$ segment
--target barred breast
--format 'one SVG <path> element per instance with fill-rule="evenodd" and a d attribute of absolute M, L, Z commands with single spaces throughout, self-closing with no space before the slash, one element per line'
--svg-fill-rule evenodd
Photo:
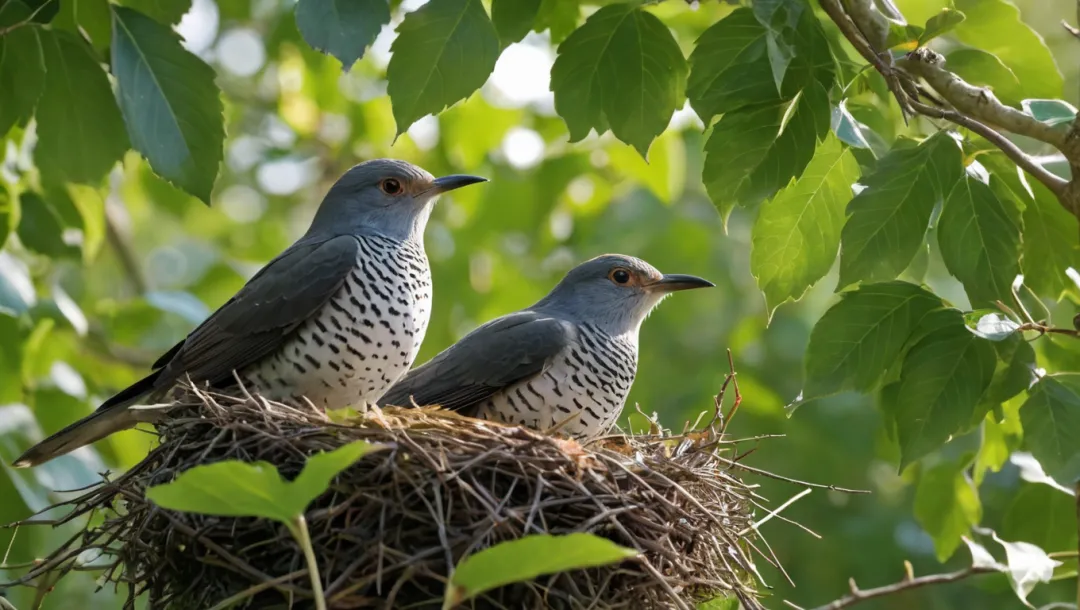
<path fill-rule="evenodd" d="M 410 241 L 401 242 L 378 236 L 359 236 L 360 250 L 355 267 L 346 278 L 341 288 L 320 312 L 297 328 L 276 354 L 242 372 L 240 376 L 268 398 L 295 403 L 305 397 L 317 406 L 331 409 L 372 404 L 411 366 L 420 348 L 430 316 L 431 280 L 426 255 L 421 245 Z"/>
<path fill-rule="evenodd" d="M 606 434 L 614 424 L 622 410 L 636 374 L 637 354 L 637 341 L 623 337 L 612 337 L 592 324 L 579 325 L 576 339 L 556 356 L 552 364 L 541 374 L 527 381 L 520 382 L 498 392 L 480 405 L 476 417 L 525 426 L 540 430 L 548 429 L 573 415 L 579 414 L 558 430 L 581 440 Z"/>

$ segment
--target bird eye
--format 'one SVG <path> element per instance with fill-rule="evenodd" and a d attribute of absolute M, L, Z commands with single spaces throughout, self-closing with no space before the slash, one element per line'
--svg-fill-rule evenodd
<path fill-rule="evenodd" d="M 625 285 L 630 282 L 631 276 L 630 272 L 622 268 L 617 268 L 610 273 L 610 279 L 617 284 Z"/>
<path fill-rule="evenodd" d="M 383 192 L 389 195 L 399 195 L 402 191 L 402 187 L 399 181 L 393 178 L 388 178 L 380 181 L 380 187 Z"/>

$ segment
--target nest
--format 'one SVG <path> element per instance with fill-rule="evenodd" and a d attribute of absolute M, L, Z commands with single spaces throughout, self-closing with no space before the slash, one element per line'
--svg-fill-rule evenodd
<path fill-rule="evenodd" d="M 338 476 L 329 490 L 311 504 L 306 515 L 330 608 L 440 608 L 450 570 L 462 557 L 499 542 L 532 533 L 591 532 L 641 552 L 640 558 L 615 565 L 570 571 L 496 589 L 467 603 L 476 608 L 692 608 L 698 601 L 723 596 L 737 597 L 748 610 L 758 608 L 753 555 L 774 560 L 757 552 L 753 488 L 735 476 L 732 446 L 707 427 L 702 432 L 610 437 L 587 445 L 523 429 L 474 420 L 436 409 L 383 409 L 336 423 L 320 412 L 299 410 L 251 396 L 241 398 L 195 392 L 179 402 L 169 420 L 157 426 L 160 444 L 136 467 L 63 503 L 69 512 L 53 525 L 90 514 L 86 528 L 19 579 L 22 584 L 83 568 L 88 554 L 106 558 L 103 582 L 128 583 L 128 609 L 142 593 L 148 593 L 149 609 L 208 609 L 231 597 L 247 608 L 313 608 L 303 554 L 283 525 L 264 519 L 214 517 L 163 510 L 143 498 L 146 487 L 169 482 L 189 467 L 229 459 L 270 461 L 289 480 L 301 470 L 308 456 L 359 439 L 388 445 L 388 449 L 369 454 Z"/>

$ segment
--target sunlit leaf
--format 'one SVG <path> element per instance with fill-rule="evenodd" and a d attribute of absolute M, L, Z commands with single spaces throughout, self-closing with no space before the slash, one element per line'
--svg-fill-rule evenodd
<path fill-rule="evenodd" d="M 965 321 L 971 331 L 979 337 L 993 341 L 1001 341 L 1012 335 L 1019 329 L 1020 325 L 1002 314 L 992 310 L 983 309 L 965 314 Z"/>
<path fill-rule="evenodd" d="M 17 206 L 17 201 L 12 197 L 10 192 L 6 189 L 0 187 L 0 249 L 4 246 L 10 234 L 15 228 L 16 220 L 18 215 Z"/>
<path fill-rule="evenodd" d="M 960 41 L 996 56 L 1015 73 L 1026 96 L 1044 98 L 1060 98 L 1063 94 L 1063 79 L 1050 51 L 1039 34 L 1023 21 L 1016 6 L 1006 0 L 955 0 L 954 5 L 967 16 L 952 32 Z"/>
<path fill-rule="evenodd" d="M 1019 80 L 1014 72 L 995 55 L 979 49 L 961 48 L 949 52 L 946 56 L 946 67 L 968 83 L 976 86 L 989 87 L 1002 102 L 1014 104 L 1018 103 L 1022 95 Z"/>
<path fill-rule="evenodd" d="M 192 0 L 121 0 L 119 4 L 135 9 L 144 14 L 163 24 L 178 24 L 182 18 L 192 7 Z"/>
<path fill-rule="evenodd" d="M 444 608 L 451 608 L 480 594 L 504 585 L 531 579 L 542 575 L 621 562 L 639 555 L 635 550 L 622 547 L 605 538 L 586 533 L 573 533 L 559 536 L 547 535 L 530 535 L 516 540 L 506 541 L 468 556 L 461 561 L 455 569 L 446 592 Z"/>
<path fill-rule="evenodd" d="M 224 129 L 221 103 L 213 69 L 181 46 L 179 36 L 169 28 L 133 10 L 122 7 L 113 7 L 114 42 L 112 49 L 112 70 L 118 85 L 118 97 L 133 145 L 149 162 L 155 173 L 209 204 L 211 192 L 223 154 Z"/>
<path fill-rule="evenodd" d="M 572 142 L 583 139 L 594 128 L 601 134 L 608 127 L 621 140 L 634 146 L 643 157 L 647 154 L 650 144 L 669 124 L 672 115 L 682 102 L 688 68 L 679 46 L 666 26 L 655 16 L 632 4 L 618 3 L 601 8 L 559 46 L 558 55 L 551 72 L 551 88 L 554 93 L 556 110 L 566 122 Z"/>
<path fill-rule="evenodd" d="M 386 0 L 298 0 L 295 11 L 297 26 L 305 41 L 315 49 L 332 55 L 341 61 L 344 70 L 348 71 L 354 62 L 362 58 L 367 47 L 372 44 L 384 25 L 390 22 L 390 9 Z"/>
<path fill-rule="evenodd" d="M 0 310 L 0 404 L 7 404 L 22 400 L 22 386 L 20 377 L 23 355 L 23 336 L 18 319 L 4 311 Z"/>
<path fill-rule="evenodd" d="M 706 158 L 703 170 L 703 180 L 710 197 L 725 219 L 735 205 L 750 206 L 770 197 L 802 173 L 814 155 L 817 141 L 828 133 L 830 116 L 827 93 L 819 84 L 813 83 L 790 104 L 780 103 L 749 107 L 725 114 L 714 127 L 705 147 Z"/>
<path fill-rule="evenodd" d="M 770 316 L 777 306 L 786 301 L 800 299 L 807 289 L 823 277 L 831 267 L 838 253 L 845 208 L 853 195 L 852 186 L 859 177 L 858 164 L 838 139 L 830 138 L 820 147 L 801 178 L 762 206 L 752 232 L 751 270 L 764 294 Z"/>
<path fill-rule="evenodd" d="M 1069 484 L 1080 475 L 1080 373 L 1058 373 L 1044 377 L 1029 390 L 1029 397 L 1021 410 L 1025 444 L 1042 465 L 1048 474 L 1062 484 Z"/>
<path fill-rule="evenodd" d="M 1037 584 L 1050 582 L 1053 575 L 1054 568 L 1061 564 L 1057 561 L 1050 559 L 1044 550 L 1032 544 L 1024 542 L 1007 542 L 999 538 L 995 532 L 992 537 L 1005 549 L 1007 561 L 1007 573 L 1010 583 L 1018 597 L 1029 607 L 1033 607 L 1027 601 L 1027 597 Z"/>
<path fill-rule="evenodd" d="M 939 328 L 926 335 L 908 351 L 903 362 L 900 385 L 896 398 L 897 404 L 896 421 L 901 453 L 901 469 L 941 446 L 953 435 L 966 429 L 976 415 L 975 410 L 984 391 L 989 385 L 995 369 L 995 353 L 991 343 L 974 335 L 965 328 L 960 312 L 955 311 L 954 324 Z"/>
<path fill-rule="evenodd" d="M 916 147 L 895 150 L 879 161 L 874 171 L 859 181 L 867 187 L 849 203 L 847 223 L 843 227 L 839 289 L 858 281 L 892 280 L 906 268 L 923 242 L 935 203 L 945 196 L 962 174 L 960 149 L 946 132 L 940 131 Z"/>
<path fill-rule="evenodd" d="M 522 40 L 532 28 L 541 7 L 541 0 L 493 0 L 491 7 L 491 17 L 495 27 L 504 46 Z"/>
<path fill-rule="evenodd" d="M 397 29 L 398 35 L 392 47 L 393 54 L 387 69 L 388 89 L 399 136 L 417 120 L 466 98 L 484 84 L 494 67 L 500 52 L 498 35 L 480 0 L 432 0 L 419 9 L 408 14 Z"/>
<path fill-rule="evenodd" d="M 918 38 L 918 45 L 923 46 L 931 40 L 952 30 L 965 20 L 965 16 L 963 12 L 948 8 L 943 8 L 941 12 L 927 20 L 923 31 Z"/>
<path fill-rule="evenodd" d="M 1077 109 L 1064 100 L 1050 99 L 1024 99 L 1021 103 L 1025 113 L 1039 121 L 1053 126 L 1071 123 L 1076 119 Z"/>
<path fill-rule="evenodd" d="M 533 27 L 533 31 L 538 32 L 548 31 L 552 44 L 560 44 L 577 26 L 581 11 L 579 0 L 542 0 Z"/>
<path fill-rule="evenodd" d="M 830 308 L 814 326 L 805 357 L 806 379 L 803 398 L 808 399 L 847 390 L 870 391 L 893 362 L 926 314 L 943 306 L 939 298 L 917 286 L 903 282 L 892 282 L 862 285 L 859 289 L 841 294 L 841 301 Z"/>
<path fill-rule="evenodd" d="M 1006 463 L 1013 448 L 1002 424 L 998 423 L 993 412 L 985 413 L 980 443 L 972 470 L 973 481 L 977 487 L 981 485 L 987 472 L 999 472 Z"/>
<path fill-rule="evenodd" d="M 39 140 L 34 152 L 34 159 L 43 176 L 52 183 L 65 181 L 97 184 L 129 147 L 127 132 L 107 78 L 91 49 L 80 39 L 70 32 L 38 30 L 37 34 L 41 44 L 47 74 L 43 91 L 37 105 L 36 117 Z"/>
<path fill-rule="evenodd" d="M 363 441 L 356 441 L 337 449 L 309 457 L 304 468 L 293 482 L 285 481 L 273 465 L 266 462 L 249 463 L 232 460 L 194 467 L 180 474 L 174 481 L 147 489 L 145 496 L 156 504 L 168 509 L 204 514 L 241 517 L 262 517 L 287 522 L 302 514 L 310 502 L 326 491 L 333 478 L 366 454 L 382 448 Z"/>
<path fill-rule="evenodd" d="M 685 143 L 679 133 L 674 131 L 665 131 L 652 145 L 647 163 L 632 147 L 616 144 L 608 148 L 611 165 L 623 175 L 629 177 L 647 188 L 660 200 L 668 204 L 676 202 L 683 193 L 686 180 L 686 162 Z"/>
<path fill-rule="evenodd" d="M 965 473 L 966 463 L 962 461 L 942 463 L 921 473 L 915 495 L 914 511 L 916 519 L 933 540 L 937 558 L 943 562 L 950 558 L 961 543 L 963 537 L 970 531 L 971 527 L 978 524 L 982 515 L 982 508 L 976 489 Z"/>
<path fill-rule="evenodd" d="M 3 94 L 0 98 L 0 135 L 6 134 L 13 126 L 27 120 L 31 114 L 44 85 L 45 71 L 39 40 L 32 28 L 18 28 L 0 37 L 0 90 Z"/>
<path fill-rule="evenodd" d="M 943 261 L 950 272 L 963 283 L 971 304 L 976 307 L 988 306 L 1000 299 L 1008 301 L 1012 282 L 1020 270 L 1021 212 L 1013 200 L 999 198 L 991 187 L 966 174 L 953 187 L 944 205 L 937 227 L 937 238 Z"/>

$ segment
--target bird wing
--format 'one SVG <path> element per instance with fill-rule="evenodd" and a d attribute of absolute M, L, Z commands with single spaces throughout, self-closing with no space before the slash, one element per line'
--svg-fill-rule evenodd
<path fill-rule="evenodd" d="M 194 380 L 219 384 L 231 379 L 232 371 L 242 369 L 273 353 L 294 329 L 318 311 L 339 290 L 350 271 L 355 268 L 359 249 L 358 239 L 350 235 L 342 235 L 320 242 L 294 245 L 264 267 L 231 299 L 198 327 L 179 345 L 163 356 L 155 365 L 166 367 L 156 386 L 170 385 L 183 375 L 189 375 Z"/>
<path fill-rule="evenodd" d="M 499 318 L 480 327 L 423 365 L 410 371 L 381 398 L 380 404 L 404 406 L 411 404 L 410 398 L 420 405 L 439 405 L 446 409 L 461 410 L 477 404 L 503 388 L 540 374 L 548 367 L 555 355 L 568 346 L 575 334 L 573 326 L 568 322 L 532 311 L 522 311 Z"/>

